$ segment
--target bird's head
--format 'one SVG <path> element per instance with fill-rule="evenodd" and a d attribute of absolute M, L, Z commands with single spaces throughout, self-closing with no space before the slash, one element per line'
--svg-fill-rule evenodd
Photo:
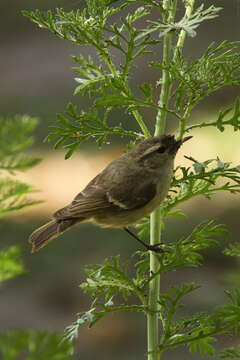
<path fill-rule="evenodd" d="M 161 135 L 163 136 L 158 136 L 147 139 L 137 144 L 131 151 L 134 158 L 140 163 L 151 168 L 155 168 L 157 169 L 165 164 L 172 163 L 178 150 L 183 143 L 192 138 L 192 136 L 188 136 L 181 139 L 177 140 L 171 135 Z"/>

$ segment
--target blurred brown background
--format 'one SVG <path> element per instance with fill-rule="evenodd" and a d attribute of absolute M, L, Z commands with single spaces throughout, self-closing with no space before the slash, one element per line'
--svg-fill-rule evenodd
<path fill-rule="evenodd" d="M 1 290 L 0 305 L 1 331 L 10 328 L 28 328 L 57 330 L 61 331 L 75 319 L 75 314 L 88 308 L 89 300 L 77 286 L 84 278 L 84 265 L 102 262 L 105 257 L 121 254 L 122 259 L 130 258 L 132 253 L 139 248 L 137 243 L 120 230 L 112 230 L 100 229 L 91 225 L 83 225 L 73 229 L 34 256 L 30 255 L 30 247 L 26 240 L 31 231 L 48 219 L 53 211 L 70 201 L 75 194 L 81 190 L 88 181 L 110 161 L 121 153 L 123 145 L 119 139 L 99 151 L 95 144 L 86 145 L 68 161 L 64 160 L 64 152 L 54 151 L 51 144 L 41 143 L 48 132 L 48 126 L 55 121 L 55 113 L 64 111 L 66 104 L 70 101 L 83 106 L 83 100 L 79 97 L 73 98 L 72 94 L 76 85 L 73 79 L 72 62 L 69 55 L 78 55 L 82 50 L 56 38 L 49 32 L 39 28 L 21 15 L 20 11 L 39 9 L 44 10 L 62 7 L 66 10 L 81 8 L 83 2 L 67 0 L 28 0 L 0 2 L 1 51 L 0 62 L 1 75 L 0 100 L 1 116 L 26 113 L 39 118 L 40 122 L 36 134 L 36 144 L 32 151 L 42 157 L 42 162 L 34 169 L 20 176 L 23 180 L 36 186 L 41 191 L 34 197 L 44 199 L 45 203 L 22 213 L 6 218 L 1 224 L 1 246 L 6 247 L 11 244 L 21 244 L 28 273 L 5 284 Z M 81 328 L 78 359 L 92 360 L 98 356 L 98 360 L 121 359 L 127 360 L 144 359 L 146 340 L 145 320 L 139 314 L 125 313 L 107 317 L 91 330 Z M 186 300 L 188 312 L 211 309 L 215 305 L 224 301 L 223 288 L 230 274 L 239 272 L 238 264 L 222 257 L 220 247 L 209 251 L 206 255 L 206 261 L 202 269 L 186 269 L 162 278 L 162 286 L 165 290 L 168 285 L 194 281 L 200 282 L 204 286 Z M 238 241 L 239 229 L 239 197 L 221 193 L 210 202 L 200 197 L 188 202 L 182 206 L 188 216 L 187 220 L 174 219 L 168 222 L 162 238 L 170 240 L 188 233 L 200 221 L 214 218 L 218 221 L 226 224 L 230 232 L 229 237 L 222 240 L 224 244 L 233 239 Z M 204 2 L 207 6 L 213 4 L 224 8 L 219 18 L 207 22 L 199 28 L 197 38 L 187 39 L 186 52 L 190 57 L 197 57 L 212 41 L 233 40 L 240 40 L 240 0 L 214 0 Z M 177 157 L 177 163 L 188 164 L 183 154 L 190 155 L 200 160 L 219 157 L 224 161 L 231 161 L 238 166 L 240 157 L 239 134 L 228 130 L 223 133 L 208 129 L 194 132 L 194 139 L 186 144 Z M 205 100 L 193 115 L 193 121 L 214 119 L 216 111 L 232 102 L 240 90 L 235 88 L 226 88 Z M 139 67 L 135 70 L 137 81 L 156 80 L 158 73 L 142 71 Z M 180 359 L 189 359 L 194 357 L 182 349 L 182 353 L 173 351 L 170 357 Z M 153 126 L 153 114 L 145 112 L 149 125 Z M 232 339 L 224 345 L 233 345 L 237 339 Z M 174 126 L 170 123 L 169 130 L 174 131 Z"/>

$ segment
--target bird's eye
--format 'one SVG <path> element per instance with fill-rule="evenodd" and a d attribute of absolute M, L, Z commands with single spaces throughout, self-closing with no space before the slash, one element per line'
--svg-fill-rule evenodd
<path fill-rule="evenodd" d="M 155 152 L 160 153 L 164 153 L 166 151 L 166 147 L 164 146 L 162 146 Z"/>

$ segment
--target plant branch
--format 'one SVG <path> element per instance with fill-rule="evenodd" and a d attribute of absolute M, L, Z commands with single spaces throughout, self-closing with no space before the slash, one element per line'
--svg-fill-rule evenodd
<path fill-rule="evenodd" d="M 159 317 L 157 313 L 160 309 L 159 299 L 160 293 L 160 273 L 149 283 L 149 308 L 152 312 L 147 315 L 148 325 L 148 360 L 160 360 L 160 354 L 157 350 L 159 338 Z M 169 71 L 163 67 L 170 61 L 172 45 L 172 32 L 165 34 L 163 42 L 163 55 L 162 86 L 158 104 L 159 108 L 156 118 L 155 135 L 156 136 L 164 134 L 166 126 L 166 118 L 167 112 L 163 109 L 168 109 L 168 104 L 171 84 Z M 161 241 L 161 208 L 157 208 L 151 215 L 150 222 L 150 241 L 151 245 L 154 245 Z M 174 18 L 176 10 L 177 0 L 172 1 L 166 0 L 163 3 L 163 8 L 168 15 L 167 19 L 164 13 L 164 21 L 172 22 Z M 152 252 L 150 252 L 150 276 L 158 272 L 159 272 L 159 264 L 158 257 Z"/>
<path fill-rule="evenodd" d="M 190 115 L 192 109 L 192 105 L 188 104 L 185 110 L 183 117 L 180 119 L 179 124 L 179 128 L 178 139 L 182 138 L 184 134 L 185 130 L 186 123 Z M 174 54 L 174 60 L 179 52 L 182 52 L 187 33 L 183 28 L 180 32 Z M 186 10 L 185 11 L 185 18 L 188 19 L 191 15 L 193 11 L 195 0 L 187 0 L 185 3 Z"/>
<path fill-rule="evenodd" d="M 177 43 L 175 50 L 174 57 L 176 56 L 178 51 L 182 51 L 186 37 L 187 33 L 186 30 L 182 29 L 180 32 Z M 186 0 L 185 3 L 185 17 L 187 21 L 190 17 L 193 11 L 195 0 Z"/>
<path fill-rule="evenodd" d="M 214 329 L 206 333 L 201 332 L 201 333 L 188 339 L 185 336 L 184 339 L 175 342 L 175 343 L 163 345 L 163 347 L 162 349 L 160 344 L 160 347 L 161 351 L 164 351 L 169 349 L 174 348 L 178 346 L 185 345 L 194 342 L 194 341 L 206 338 L 210 336 L 217 335 L 222 333 L 226 333 L 228 330 L 232 328 L 232 324 L 230 324 L 228 325 L 216 328 L 214 326 Z M 200 330 L 202 329 L 198 329 L 196 330 Z"/>

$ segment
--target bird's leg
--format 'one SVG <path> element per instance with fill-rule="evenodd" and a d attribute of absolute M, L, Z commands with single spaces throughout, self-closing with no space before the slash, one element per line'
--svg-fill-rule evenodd
<path fill-rule="evenodd" d="M 160 247 L 161 243 L 159 243 L 152 245 L 147 244 L 139 238 L 136 234 L 131 231 L 126 227 L 123 228 L 123 229 L 134 238 L 139 242 L 148 250 L 153 251 L 157 253 L 162 253 L 164 252 L 162 248 Z"/>

